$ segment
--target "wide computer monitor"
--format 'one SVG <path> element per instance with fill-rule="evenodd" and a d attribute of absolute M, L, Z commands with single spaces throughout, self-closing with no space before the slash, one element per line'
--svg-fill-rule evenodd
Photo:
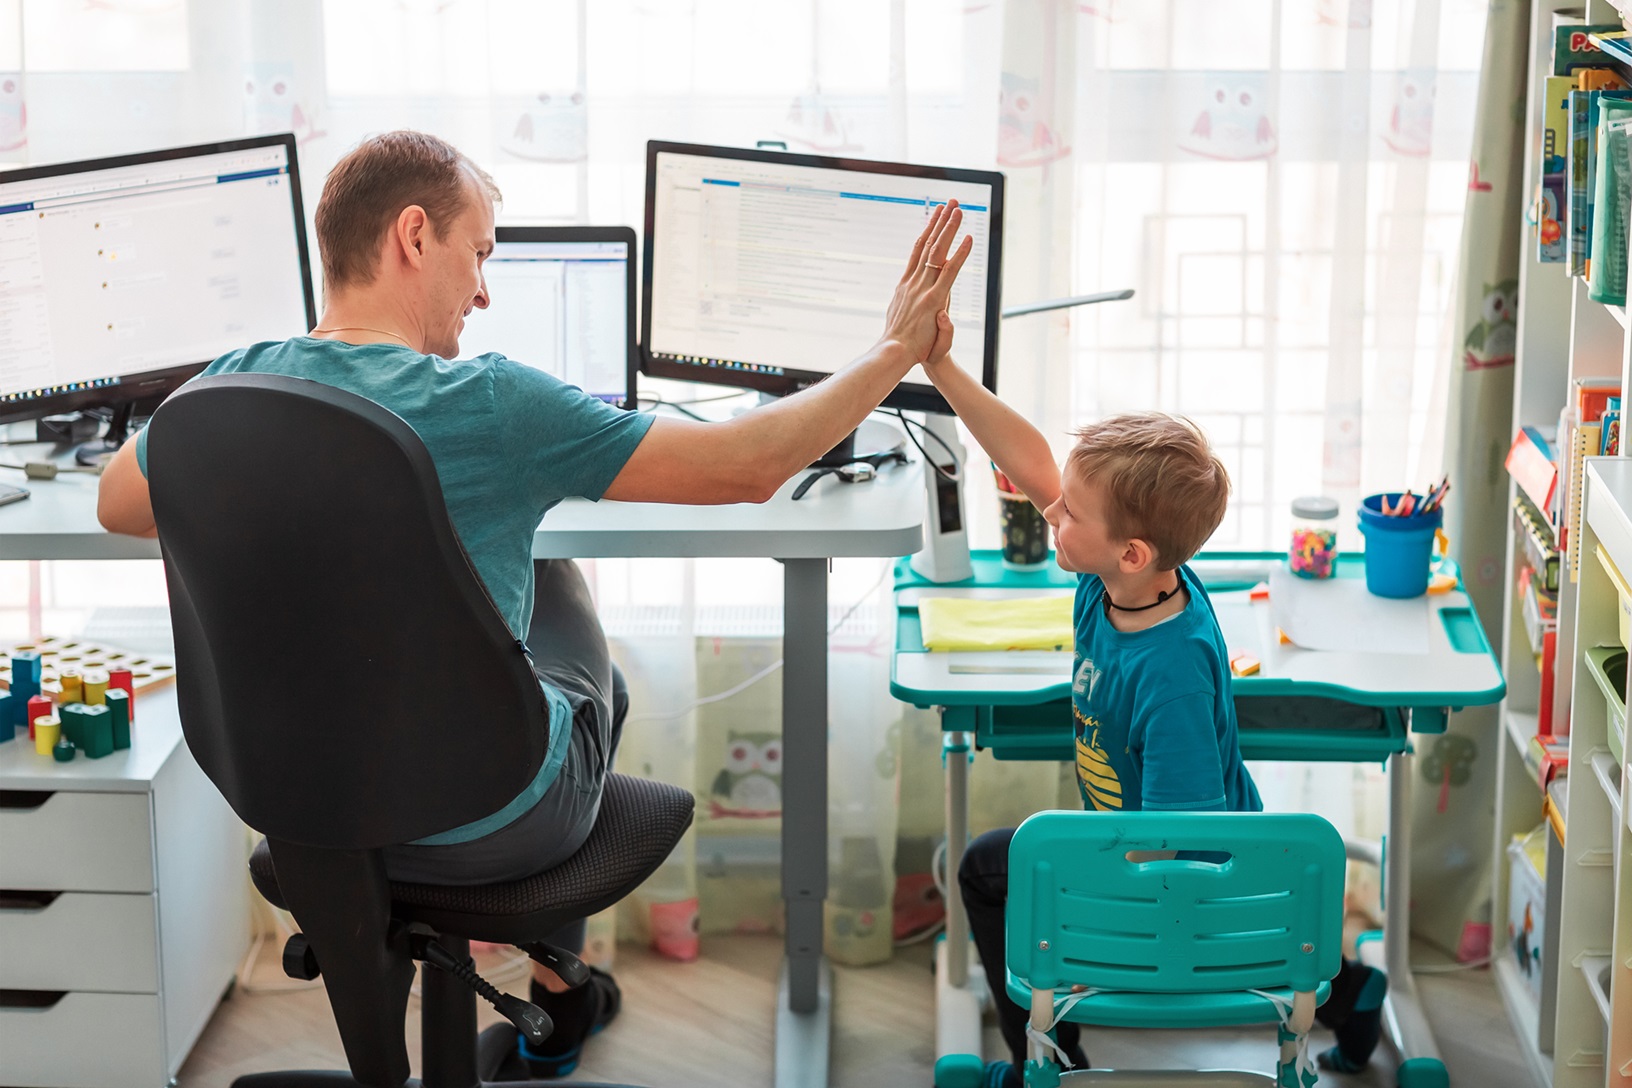
<path fill-rule="evenodd" d="M 464 358 L 495 351 L 544 371 L 616 406 L 635 408 L 635 234 L 629 227 L 537 227 L 497 226 L 495 248 L 483 267 L 491 304 L 468 315 L 459 341 Z"/>
<path fill-rule="evenodd" d="M 259 341 L 283 339 L 309 331 L 316 321 L 294 137 L 284 134 L 22 169 L 0 174 L 0 423 L 96 406 L 116 407 L 109 443 L 121 441 L 133 403 L 154 404 L 226 351 Z"/>
<path fill-rule="evenodd" d="M 795 392 L 838 370 L 876 343 L 884 330 L 885 312 L 914 242 L 935 207 L 955 197 L 964 211 L 962 231 L 974 237 L 972 251 L 951 293 L 949 311 L 957 329 L 953 359 L 995 392 L 1004 178 L 994 172 L 653 141 L 647 152 L 641 354 L 642 370 L 653 376 L 728 384 L 779 394 Z M 884 403 L 893 407 L 946 412 L 950 409 L 917 366 Z"/>

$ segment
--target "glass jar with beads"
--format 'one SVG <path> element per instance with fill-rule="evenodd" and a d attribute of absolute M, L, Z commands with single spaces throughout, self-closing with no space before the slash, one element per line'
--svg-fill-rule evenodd
<path fill-rule="evenodd" d="M 1288 556 L 1291 571 L 1302 577 L 1316 579 L 1332 577 L 1335 573 L 1338 552 L 1337 541 L 1337 519 L 1340 504 L 1334 499 L 1321 496 L 1309 496 L 1295 499 L 1291 505 L 1292 519 L 1291 538 Z"/>

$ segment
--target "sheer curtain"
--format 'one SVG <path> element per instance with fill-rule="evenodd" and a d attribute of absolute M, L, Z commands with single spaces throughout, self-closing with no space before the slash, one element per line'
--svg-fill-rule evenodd
<path fill-rule="evenodd" d="M 1474 0 L 714 0 L 204 0 L 0 0 L 0 164 L 59 161 L 285 129 L 297 133 L 308 215 L 330 166 L 363 135 L 395 127 L 419 127 L 449 138 L 491 171 L 505 194 L 501 223 L 641 223 L 645 140 L 657 138 L 740 145 L 775 138 L 794 150 L 1003 169 L 1009 179 L 1004 294 L 1009 304 L 1124 285 L 1139 289 L 1132 302 L 1017 319 L 1003 327 L 999 389 L 1064 450 L 1069 427 L 1105 413 L 1149 406 L 1192 414 L 1228 461 L 1237 491 L 1215 547 L 1278 547 L 1292 496 L 1321 491 L 1349 502 L 1372 489 L 1425 483 L 1438 466 L 1448 325 L 1485 7 Z M 780 571 L 773 562 L 586 561 L 635 700 L 620 766 L 689 785 L 700 798 L 698 827 L 678 856 L 620 916 L 620 925 L 680 957 L 697 954 L 697 934 L 778 926 L 776 859 L 781 774 L 780 746 Z M 891 627 L 886 562 L 840 561 L 833 577 L 830 948 L 849 963 L 887 958 L 893 940 L 929 931 L 939 911 L 930 862 L 941 833 L 938 736 L 932 716 L 898 706 L 886 694 Z M 1256 768 L 1272 804 L 1317 807 L 1347 829 L 1378 830 L 1369 770 L 1281 765 Z M 1076 798 L 1068 774 L 1054 765 L 995 764 L 983 755 L 974 778 L 977 829 Z M 155 604 L 153 586 L 81 564 L 73 582 L 104 582 L 103 601 Z M 996 500 L 986 473 L 969 474 L 975 546 L 995 543 Z M 8 631 L 29 607 L 20 579 L 0 581 Z M 74 619 L 46 579 L 34 613 Z M 666 386 L 664 397 L 710 397 L 707 387 Z"/>

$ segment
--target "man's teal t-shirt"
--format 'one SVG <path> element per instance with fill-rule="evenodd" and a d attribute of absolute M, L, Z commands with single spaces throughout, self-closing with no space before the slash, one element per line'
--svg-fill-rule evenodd
<path fill-rule="evenodd" d="M 433 459 L 453 527 L 499 611 L 518 639 L 526 638 L 533 608 L 532 536 L 546 512 L 568 496 L 598 500 L 620 472 L 652 423 L 651 416 L 617 409 L 548 374 L 493 353 L 466 361 L 450 361 L 392 344 L 353 345 L 305 336 L 285 341 L 261 343 L 220 356 L 200 376 L 236 373 L 271 373 L 309 379 L 356 393 L 394 412 L 416 431 Z M 438 844 L 469 841 L 503 827 L 532 807 L 552 783 L 565 756 L 570 730 L 570 708 L 563 694 L 542 683 L 551 711 L 551 736 L 547 756 L 536 780 L 505 808 L 483 820 L 420 842 Z M 147 470 L 146 431 L 137 435 L 137 460 L 145 477 Z"/>
<path fill-rule="evenodd" d="M 1085 806 L 1097 810 L 1204 810 L 1261 811 L 1262 803 L 1240 753 L 1227 650 L 1207 593 L 1188 566 L 1178 568 L 1189 598 L 1184 611 L 1150 628 L 1130 633 L 1115 630 L 1105 612 L 1103 583 L 1097 575 L 1080 575 L 1074 603 L 1075 659 L 1072 694 L 1077 775 Z"/>

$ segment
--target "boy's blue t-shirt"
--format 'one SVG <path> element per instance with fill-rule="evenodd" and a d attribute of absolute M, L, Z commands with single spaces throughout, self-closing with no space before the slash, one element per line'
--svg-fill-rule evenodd
<path fill-rule="evenodd" d="M 200 376 L 234 373 L 271 373 L 309 379 L 356 393 L 392 411 L 415 429 L 434 461 L 452 525 L 500 613 L 519 640 L 526 638 L 533 608 L 534 578 L 531 551 L 534 533 L 546 511 L 572 495 L 598 501 L 622 469 L 652 423 L 652 416 L 617 409 L 548 374 L 493 353 L 465 361 L 450 361 L 393 344 L 355 345 L 303 336 L 232 351 L 215 360 Z M 562 693 L 542 683 L 551 710 L 551 736 L 547 756 L 536 780 L 505 808 L 479 822 L 421 841 L 434 844 L 470 841 L 506 825 L 535 805 L 559 772 L 570 734 L 570 707 Z M 147 470 L 146 430 L 137 435 L 137 461 L 145 477 Z"/>
<path fill-rule="evenodd" d="M 1072 694 L 1077 775 L 1085 806 L 1097 810 L 1205 810 L 1260 811 L 1263 804 L 1240 755 L 1227 649 L 1206 592 L 1188 566 L 1180 566 L 1180 576 L 1190 595 L 1184 611 L 1142 632 L 1116 631 L 1105 612 L 1103 583 L 1097 575 L 1080 575 L 1074 603 L 1075 659 Z"/>

